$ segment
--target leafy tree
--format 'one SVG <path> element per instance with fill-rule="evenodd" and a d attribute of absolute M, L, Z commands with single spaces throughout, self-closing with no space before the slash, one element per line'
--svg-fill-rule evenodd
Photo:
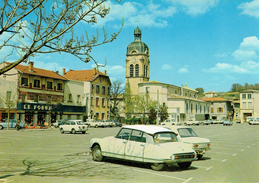
<path fill-rule="evenodd" d="M 115 114 L 113 115 L 118 117 L 120 116 L 118 112 L 118 106 L 119 104 L 122 100 L 122 95 L 125 90 L 126 89 L 122 87 L 123 83 L 121 81 L 117 80 L 115 80 L 112 84 L 110 90 L 111 103 L 111 107 L 110 109 L 111 113 Z"/>
<path fill-rule="evenodd" d="M 136 108 L 135 106 L 136 112 L 142 113 L 140 114 L 143 114 L 144 120 L 145 120 L 145 117 L 148 112 L 151 108 L 155 108 L 156 104 L 157 106 L 157 101 L 151 100 L 148 94 L 144 95 L 138 95 L 136 98 Z M 145 121 L 143 122 L 145 123 Z"/>
<path fill-rule="evenodd" d="M 2 0 L 0 10 L 0 34 L 4 41 L 0 45 L 0 50 L 8 51 L 3 61 L 11 55 L 19 54 L 19 59 L 7 64 L 2 68 L 0 70 L 0 75 L 8 71 L 17 65 L 30 59 L 31 56 L 35 56 L 39 54 L 52 53 L 67 53 L 71 54 L 87 64 L 92 59 L 98 66 L 98 62 L 89 54 L 92 48 L 103 44 L 111 42 L 117 37 L 121 30 L 109 36 L 103 27 L 103 40 L 99 42 L 99 34 L 98 29 L 96 34 L 89 38 L 86 29 L 84 34 L 79 37 L 76 33 L 78 30 L 78 24 L 82 22 L 93 24 L 97 23 L 97 17 L 104 18 L 109 12 L 111 10 L 104 5 L 107 0 L 65 0 L 61 1 L 57 0 L 29 0 L 25 1 L 19 0 L 15 1 L 11 0 Z M 82 25 L 79 29 L 85 29 L 86 25 Z M 124 23 L 122 19 L 122 28 Z M 115 1 L 119 2 L 122 0 L 117 0 Z"/>
<path fill-rule="evenodd" d="M 124 104 L 123 108 L 125 115 L 126 113 L 126 118 L 130 118 L 128 117 L 132 116 L 130 115 L 134 113 L 134 108 L 135 104 L 133 96 L 131 90 L 129 81 L 127 81 L 125 87 L 125 93 L 123 95 L 123 100 Z"/>
<path fill-rule="evenodd" d="M 157 111 L 155 107 L 151 107 L 149 110 L 149 112 L 148 116 L 151 123 L 153 123 L 153 122 L 157 117 Z"/>
<path fill-rule="evenodd" d="M 165 121 L 167 119 L 168 115 L 168 107 L 165 105 L 160 105 L 159 113 L 161 122 L 162 121 Z"/>

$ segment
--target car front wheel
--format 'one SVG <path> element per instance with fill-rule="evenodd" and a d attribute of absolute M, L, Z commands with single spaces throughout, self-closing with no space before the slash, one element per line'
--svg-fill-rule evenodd
<path fill-rule="evenodd" d="M 186 169 L 189 167 L 191 167 L 189 166 L 193 163 L 191 162 L 186 162 L 182 163 L 178 163 L 178 165 L 181 167 L 179 168 Z"/>
<path fill-rule="evenodd" d="M 160 171 L 164 169 L 165 165 L 162 163 L 154 163 L 150 165 L 152 169 L 156 171 Z"/>
<path fill-rule="evenodd" d="M 61 127 L 60 131 L 63 135 L 64 132 L 63 127 L 62 129 Z"/>
<path fill-rule="evenodd" d="M 3 130 L 3 126 L 0 125 L 0 130 Z"/>
<path fill-rule="evenodd" d="M 103 158 L 101 150 L 99 145 L 95 145 L 92 149 L 92 156 L 94 161 L 99 161 L 99 162 L 103 160 Z"/>
<path fill-rule="evenodd" d="M 76 134 L 76 130 L 74 129 L 72 129 L 72 134 Z"/>

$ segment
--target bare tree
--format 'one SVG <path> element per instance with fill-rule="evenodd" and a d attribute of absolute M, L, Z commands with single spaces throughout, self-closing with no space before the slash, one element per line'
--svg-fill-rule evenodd
<path fill-rule="evenodd" d="M 119 116 L 118 111 L 118 106 L 121 101 L 122 103 L 123 97 L 123 93 L 125 90 L 123 86 L 122 88 L 123 83 L 122 81 L 116 80 L 112 83 L 110 90 L 110 95 L 112 103 L 111 102 L 111 107 L 110 109 L 112 114 L 113 112 L 114 116 Z"/>
<path fill-rule="evenodd" d="M 124 22 L 122 19 L 122 28 L 116 33 L 112 33 L 109 37 L 103 26 L 103 40 L 99 41 L 99 34 L 98 29 L 96 34 L 89 38 L 86 29 L 85 33 L 80 36 L 76 34 L 75 26 L 81 22 L 84 22 L 88 24 L 93 24 L 97 23 L 97 17 L 104 18 L 109 12 L 111 10 L 104 5 L 107 0 L 25 0 L 0 0 L 1 4 L 0 11 L 0 36 L 4 37 L 4 42 L 0 43 L 0 50 L 5 48 L 10 52 L 6 54 L 4 60 L 15 53 L 20 55 L 18 59 L 0 69 L 0 75 L 8 71 L 20 63 L 29 59 L 37 54 L 54 53 L 69 53 L 86 63 L 93 60 L 98 67 L 98 62 L 89 54 L 92 48 L 103 44 L 111 42 L 115 39 L 122 29 Z M 114 0 L 119 2 L 122 0 Z"/>

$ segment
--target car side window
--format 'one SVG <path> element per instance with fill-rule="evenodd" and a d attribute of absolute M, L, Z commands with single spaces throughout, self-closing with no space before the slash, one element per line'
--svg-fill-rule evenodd
<path fill-rule="evenodd" d="M 75 122 L 71 122 L 71 125 L 75 125 Z"/>
<path fill-rule="evenodd" d="M 141 142 L 146 142 L 146 133 L 140 131 L 134 130 L 133 129 L 132 134 L 130 137 L 131 142 L 132 141 Z"/>
<path fill-rule="evenodd" d="M 132 130 L 130 129 L 121 129 L 121 130 L 116 137 L 117 138 L 128 140 L 131 134 Z"/>

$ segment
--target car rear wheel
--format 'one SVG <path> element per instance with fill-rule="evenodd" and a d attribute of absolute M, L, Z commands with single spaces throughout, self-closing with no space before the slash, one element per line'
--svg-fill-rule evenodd
<path fill-rule="evenodd" d="M 98 125 L 95 125 L 95 128 L 98 128 Z"/>
<path fill-rule="evenodd" d="M 61 127 L 60 131 L 63 135 L 64 132 L 63 127 L 62 129 Z"/>
<path fill-rule="evenodd" d="M 103 160 L 103 158 L 101 150 L 99 145 L 95 145 L 92 149 L 92 156 L 94 161 L 99 161 L 99 162 Z"/>
<path fill-rule="evenodd" d="M 160 171 L 164 169 L 165 165 L 162 163 L 154 163 L 150 164 L 151 168 L 156 171 Z"/>
<path fill-rule="evenodd" d="M 191 162 L 186 162 L 182 163 L 178 163 L 178 165 L 181 167 L 179 168 L 186 169 L 189 167 L 191 167 L 189 166 L 193 163 Z"/>
<path fill-rule="evenodd" d="M 3 126 L 0 125 L 0 130 L 3 130 Z"/>
<path fill-rule="evenodd" d="M 76 134 L 76 130 L 74 129 L 72 129 L 72 134 Z"/>
<path fill-rule="evenodd" d="M 197 158 L 200 160 L 201 159 L 203 155 L 199 154 L 198 153 Z"/>
<path fill-rule="evenodd" d="M 85 134 L 85 131 L 82 131 L 82 134 Z"/>

